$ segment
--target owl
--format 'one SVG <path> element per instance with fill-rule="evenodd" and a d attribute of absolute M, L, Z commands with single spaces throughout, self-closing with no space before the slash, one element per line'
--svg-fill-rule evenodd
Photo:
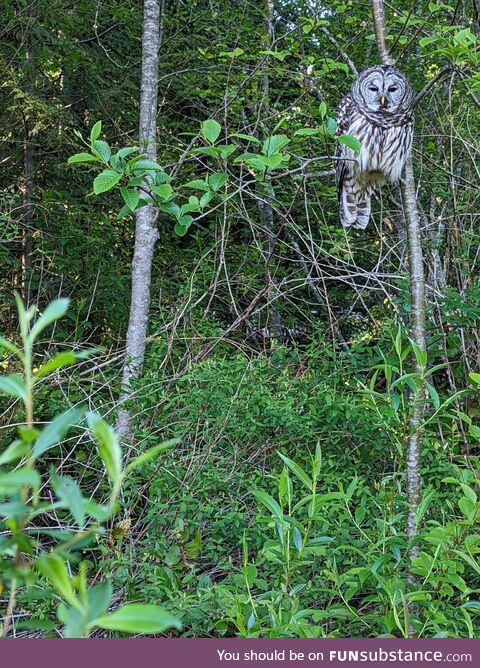
<path fill-rule="evenodd" d="M 362 71 L 354 82 L 349 92 L 342 100 L 337 113 L 337 135 L 352 135 L 362 143 L 358 154 L 344 144 L 338 143 L 335 166 L 340 215 L 342 226 L 365 229 L 369 221 L 371 208 L 370 199 L 375 187 L 386 182 L 394 183 L 398 181 L 411 148 L 413 135 L 412 90 L 406 76 L 398 69 L 389 65 L 378 65 Z"/>

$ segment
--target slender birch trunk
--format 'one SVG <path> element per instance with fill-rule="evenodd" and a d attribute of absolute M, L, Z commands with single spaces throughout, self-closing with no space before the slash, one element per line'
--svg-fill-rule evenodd
<path fill-rule="evenodd" d="M 270 346 L 275 348 L 282 339 L 283 330 L 281 317 L 276 304 L 278 289 L 272 271 L 272 265 L 277 238 L 276 233 L 276 223 L 274 210 L 272 204 L 274 197 L 274 191 L 270 177 L 266 175 L 265 184 L 268 194 L 262 195 L 260 190 L 260 196 L 257 200 L 258 209 L 265 232 L 265 276 L 268 287 L 267 298 L 269 302 L 268 313 L 268 328 L 270 332 Z M 265 7 L 266 11 L 265 22 L 266 39 L 264 41 L 264 49 L 268 50 L 272 48 L 274 38 L 273 25 L 273 0 L 266 0 Z M 268 71 L 265 71 L 262 79 L 263 111 L 267 119 L 270 113 L 270 81 Z M 265 62 L 265 68 L 268 68 L 268 56 Z"/>
<path fill-rule="evenodd" d="M 416 357 L 415 369 L 418 374 L 418 388 L 411 398 L 411 409 L 406 464 L 406 487 L 408 504 L 407 535 L 411 545 L 418 533 L 416 517 L 421 495 L 421 484 L 420 465 L 422 445 L 422 428 L 424 408 L 424 387 L 423 376 L 425 368 L 423 359 L 426 351 L 426 291 L 421 233 L 417 202 L 412 160 L 410 155 L 407 161 L 402 177 L 401 189 L 403 206 L 407 235 L 411 306 L 410 319 L 411 337 L 420 352 Z M 394 64 L 386 45 L 386 30 L 383 0 L 372 0 L 373 18 L 378 49 L 383 64 Z M 411 546 L 409 551 L 410 559 L 414 558 L 418 552 L 418 546 Z M 409 634 L 414 636 L 414 631 L 410 627 Z M 415 576 L 411 575 L 408 581 L 413 581 Z"/>
<path fill-rule="evenodd" d="M 130 313 L 126 341 L 125 359 L 122 376 L 122 386 L 120 398 L 120 408 L 117 419 L 117 431 L 121 438 L 127 438 L 131 433 L 131 414 L 123 406 L 132 396 L 131 381 L 142 373 L 148 325 L 152 263 L 154 250 L 159 234 L 156 224 L 158 212 L 153 206 L 147 205 L 137 210 L 135 216 L 136 221 L 135 242 L 131 273 L 132 279 Z M 160 44 L 161 26 L 161 14 L 159 0 L 144 0 L 144 19 L 143 23 L 139 139 L 142 150 L 150 160 L 156 161 L 156 129 L 158 82 L 158 55 Z"/>

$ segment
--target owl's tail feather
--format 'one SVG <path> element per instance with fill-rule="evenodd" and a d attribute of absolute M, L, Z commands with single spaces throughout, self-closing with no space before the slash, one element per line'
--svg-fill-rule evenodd
<path fill-rule="evenodd" d="M 365 193 L 361 194 L 355 191 L 352 181 L 348 177 L 343 181 L 343 186 L 340 192 L 340 218 L 341 224 L 345 227 L 353 227 L 357 229 L 365 229 L 369 221 L 371 208 L 369 195 Z"/>

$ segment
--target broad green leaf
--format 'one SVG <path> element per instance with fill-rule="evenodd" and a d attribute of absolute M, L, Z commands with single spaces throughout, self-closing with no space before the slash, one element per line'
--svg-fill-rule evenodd
<path fill-rule="evenodd" d="M 134 146 L 130 147 L 125 147 L 117 151 L 116 155 L 120 158 L 124 158 L 131 154 L 132 153 L 138 150 L 138 146 Z"/>
<path fill-rule="evenodd" d="M 87 596 L 88 598 L 88 619 L 91 621 L 105 612 L 110 604 L 113 594 L 111 582 L 106 580 L 88 590 Z"/>
<path fill-rule="evenodd" d="M 28 443 L 23 442 L 23 441 L 19 439 L 12 442 L 0 455 L 0 466 L 22 458 L 28 453 L 30 448 Z"/>
<path fill-rule="evenodd" d="M 213 191 L 208 190 L 210 191 L 206 192 L 201 196 L 200 201 L 200 207 L 203 208 L 214 198 L 214 195 Z"/>
<path fill-rule="evenodd" d="M 472 424 L 470 425 L 469 426 L 469 434 L 475 438 L 476 439 L 480 441 L 480 427 Z"/>
<path fill-rule="evenodd" d="M 282 460 L 288 467 L 304 484 L 310 492 L 313 492 L 313 482 L 304 470 L 299 465 L 289 458 L 281 453 L 277 451 L 277 453 Z"/>
<path fill-rule="evenodd" d="M 220 172 L 216 172 L 208 175 L 208 183 L 211 188 L 216 192 L 225 184 L 228 179 L 228 175 L 224 173 Z"/>
<path fill-rule="evenodd" d="M 17 492 L 22 487 L 31 487 L 35 490 L 38 490 L 40 483 L 40 477 L 37 471 L 30 467 L 25 466 L 8 473 L 0 473 L 0 496 L 10 495 Z"/>
<path fill-rule="evenodd" d="M 100 194 L 106 192 L 110 190 L 118 183 L 122 176 L 122 175 L 117 172 L 113 170 L 107 169 L 100 173 L 95 179 L 93 183 L 93 189 L 95 194 Z"/>
<path fill-rule="evenodd" d="M 151 448 L 145 452 L 131 460 L 125 469 L 124 476 L 128 475 L 129 472 L 137 468 L 147 462 L 157 457 L 164 452 L 165 452 L 181 442 L 180 438 L 174 438 L 160 444 Z"/>
<path fill-rule="evenodd" d="M 471 381 L 472 380 L 475 384 L 480 385 L 480 373 L 478 373 L 472 372 L 468 374 Z"/>
<path fill-rule="evenodd" d="M 57 369 L 62 368 L 69 366 L 73 364 L 77 361 L 77 355 L 70 351 L 65 351 L 56 355 L 45 363 L 38 369 L 34 373 L 35 378 L 39 379 L 47 375 L 53 371 Z"/>
<path fill-rule="evenodd" d="M 336 120 L 332 118 L 328 118 L 325 124 L 325 129 L 328 134 L 332 136 L 334 135 L 337 129 L 337 124 Z"/>
<path fill-rule="evenodd" d="M 285 135 L 272 135 L 266 139 L 263 143 L 262 149 L 264 154 L 268 157 L 270 157 L 277 153 L 289 143 L 289 138 Z"/>
<path fill-rule="evenodd" d="M 185 226 L 178 223 L 176 223 L 174 227 L 174 231 L 176 235 L 182 237 L 186 235 L 188 231 L 188 227 Z"/>
<path fill-rule="evenodd" d="M 59 554 L 52 553 L 42 555 L 37 561 L 36 566 L 37 570 L 49 581 L 63 598 L 74 607 L 79 608 L 80 604 L 75 594 L 72 584 L 71 578 L 69 574 L 64 560 Z"/>
<path fill-rule="evenodd" d="M 181 216 L 178 220 L 178 224 L 188 229 L 188 228 L 191 224 L 193 221 L 193 217 L 189 215 L 183 215 L 185 216 Z"/>
<path fill-rule="evenodd" d="M 88 414 L 88 420 L 90 429 L 98 445 L 99 453 L 109 477 L 111 481 L 115 484 L 119 482 L 121 478 L 121 450 L 117 435 L 110 425 L 96 414 Z"/>
<path fill-rule="evenodd" d="M 71 478 L 67 476 L 59 476 L 54 473 L 51 477 L 52 481 L 52 486 L 55 493 L 64 506 L 70 510 L 73 518 L 80 529 L 84 527 L 85 523 L 85 511 L 86 501 L 78 484 Z"/>
<path fill-rule="evenodd" d="M 440 398 L 437 391 L 434 386 L 429 383 L 426 383 L 427 389 L 433 404 L 437 410 L 440 406 Z"/>
<path fill-rule="evenodd" d="M 256 137 L 251 135 L 240 133 L 234 133 L 228 136 L 233 137 L 235 137 L 250 141 L 259 145 L 261 145 L 261 141 Z"/>
<path fill-rule="evenodd" d="M 320 116 L 322 119 L 325 118 L 327 110 L 326 103 L 323 101 L 322 101 L 319 106 L 319 112 Z"/>
<path fill-rule="evenodd" d="M 34 444 L 32 453 L 35 458 L 44 453 L 45 451 L 61 442 L 68 430 L 72 425 L 77 424 L 82 418 L 84 414 L 84 410 L 79 408 L 73 408 L 55 417 L 41 432 Z"/>
<path fill-rule="evenodd" d="M 132 172 L 153 171 L 163 171 L 163 169 L 157 162 L 150 160 L 145 159 L 141 159 L 136 161 L 134 165 L 131 169 Z"/>
<path fill-rule="evenodd" d="M 167 199 L 173 194 L 173 190 L 171 186 L 168 184 L 161 184 L 157 185 L 151 185 L 150 187 L 153 192 L 163 199 Z"/>
<path fill-rule="evenodd" d="M 42 331 L 51 324 L 65 315 L 69 305 L 70 301 L 68 298 L 60 298 L 52 301 L 45 309 L 40 317 L 35 322 L 34 326 L 32 327 L 30 335 L 32 340 L 35 340 L 40 333 Z"/>
<path fill-rule="evenodd" d="M 349 135 L 341 135 L 337 138 L 340 143 L 345 145 L 352 150 L 357 153 L 361 150 L 361 145 L 360 141 L 356 137 Z"/>
<path fill-rule="evenodd" d="M 302 552 L 303 544 L 301 534 L 298 528 L 294 526 L 293 531 L 293 538 L 294 544 L 299 554 Z"/>
<path fill-rule="evenodd" d="M 95 150 L 103 160 L 104 162 L 108 163 L 110 159 L 111 155 L 111 150 L 107 142 L 100 140 L 96 140 L 92 142 L 92 150 Z"/>
<path fill-rule="evenodd" d="M 17 347 L 5 338 L 1 336 L 0 337 L 0 348 L 7 350 L 12 353 L 18 355 L 20 351 Z"/>
<path fill-rule="evenodd" d="M 212 119 L 208 119 L 202 123 L 201 128 L 201 133 L 204 139 L 211 144 L 215 143 L 219 136 L 221 131 L 221 126 L 216 120 Z"/>
<path fill-rule="evenodd" d="M 16 374 L 12 374 L 8 376 L 0 376 L 0 393 L 6 394 L 15 398 L 19 398 L 25 401 L 26 399 L 26 389 L 25 384 L 23 379 L 20 375 Z"/>
<path fill-rule="evenodd" d="M 99 162 L 100 160 L 98 157 L 85 152 L 83 153 L 79 153 L 69 157 L 67 163 L 68 164 L 82 163 L 96 161 L 94 162 Z"/>
<path fill-rule="evenodd" d="M 136 209 L 139 201 L 139 194 L 136 189 L 121 187 L 120 192 L 125 203 L 128 209 L 132 212 Z"/>
<path fill-rule="evenodd" d="M 206 182 L 202 180 L 198 179 L 189 182 L 183 185 L 182 187 L 186 188 L 202 190 L 202 191 L 206 191 L 210 190 Z"/>
<path fill-rule="evenodd" d="M 90 135 L 90 141 L 93 142 L 98 139 L 101 133 L 102 127 L 102 123 L 103 122 L 99 121 L 94 124 L 94 125 L 91 130 Z"/>
<path fill-rule="evenodd" d="M 308 136 L 317 135 L 322 132 L 322 130 L 318 128 L 301 128 L 294 133 L 294 136 Z"/>
<path fill-rule="evenodd" d="M 277 502 L 268 493 L 261 491 L 254 491 L 253 493 L 257 500 L 265 506 L 276 518 L 281 519 L 283 518 L 283 514 L 282 510 Z"/>
<path fill-rule="evenodd" d="M 143 634 L 153 634 L 162 633 L 171 628 L 181 630 L 182 626 L 179 620 L 161 607 L 155 605 L 127 604 L 110 614 L 101 615 L 91 622 L 91 626 L 99 627 L 104 629 L 128 633 Z"/>

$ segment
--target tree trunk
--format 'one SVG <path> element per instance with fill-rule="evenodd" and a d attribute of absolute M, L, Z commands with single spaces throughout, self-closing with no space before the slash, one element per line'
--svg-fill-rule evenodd
<path fill-rule="evenodd" d="M 137 210 L 135 216 L 136 222 L 135 241 L 131 275 L 132 276 L 131 300 L 120 400 L 120 407 L 117 419 L 117 432 L 123 440 L 131 434 L 131 416 L 129 410 L 123 406 L 132 396 L 131 381 L 142 373 L 148 326 L 152 262 L 155 245 L 159 235 L 156 223 L 158 212 L 153 206 L 148 205 Z M 150 160 L 156 161 L 156 128 L 158 81 L 158 55 L 160 44 L 160 6 L 158 0 L 145 0 L 142 45 L 141 88 L 139 130 L 140 145 Z M 140 192 L 141 197 L 146 195 Z"/>
<path fill-rule="evenodd" d="M 272 266 L 275 247 L 277 242 L 275 213 L 272 204 L 274 197 L 274 191 L 270 177 L 267 175 L 265 179 L 265 189 L 258 188 L 259 194 L 257 205 L 264 230 L 265 242 L 265 279 L 268 286 L 267 299 L 269 303 L 267 329 L 270 335 L 269 339 L 271 348 L 275 348 L 283 337 L 283 329 L 281 317 L 277 307 L 278 289 L 272 270 Z M 271 50 L 274 38 L 273 27 L 273 0 L 266 0 L 265 9 L 266 9 L 265 24 L 266 39 L 264 41 L 264 50 Z M 268 71 L 265 71 L 262 78 L 262 108 L 267 121 L 270 114 L 270 83 Z M 269 56 L 265 61 L 265 68 L 268 67 Z"/>
<path fill-rule="evenodd" d="M 422 445 L 422 430 L 424 407 L 424 379 L 426 348 L 426 334 L 425 330 L 426 312 L 426 291 L 423 258 L 423 252 L 412 160 L 409 155 L 402 177 L 402 201 L 407 232 L 411 306 L 410 318 L 411 336 L 419 351 L 416 355 L 415 369 L 418 374 L 417 389 L 411 398 L 411 407 L 406 462 L 406 489 L 408 505 L 407 526 L 407 537 L 410 543 L 409 556 L 412 560 L 418 553 L 418 546 L 412 544 L 418 533 L 416 518 L 421 496 L 421 484 L 420 465 Z M 383 64 L 393 64 L 393 60 L 389 55 L 386 44 L 386 31 L 383 0 L 372 0 L 373 17 L 378 50 Z M 415 636 L 415 630 L 410 625 L 409 636 Z M 407 581 L 414 582 L 415 576 L 411 573 Z"/>

